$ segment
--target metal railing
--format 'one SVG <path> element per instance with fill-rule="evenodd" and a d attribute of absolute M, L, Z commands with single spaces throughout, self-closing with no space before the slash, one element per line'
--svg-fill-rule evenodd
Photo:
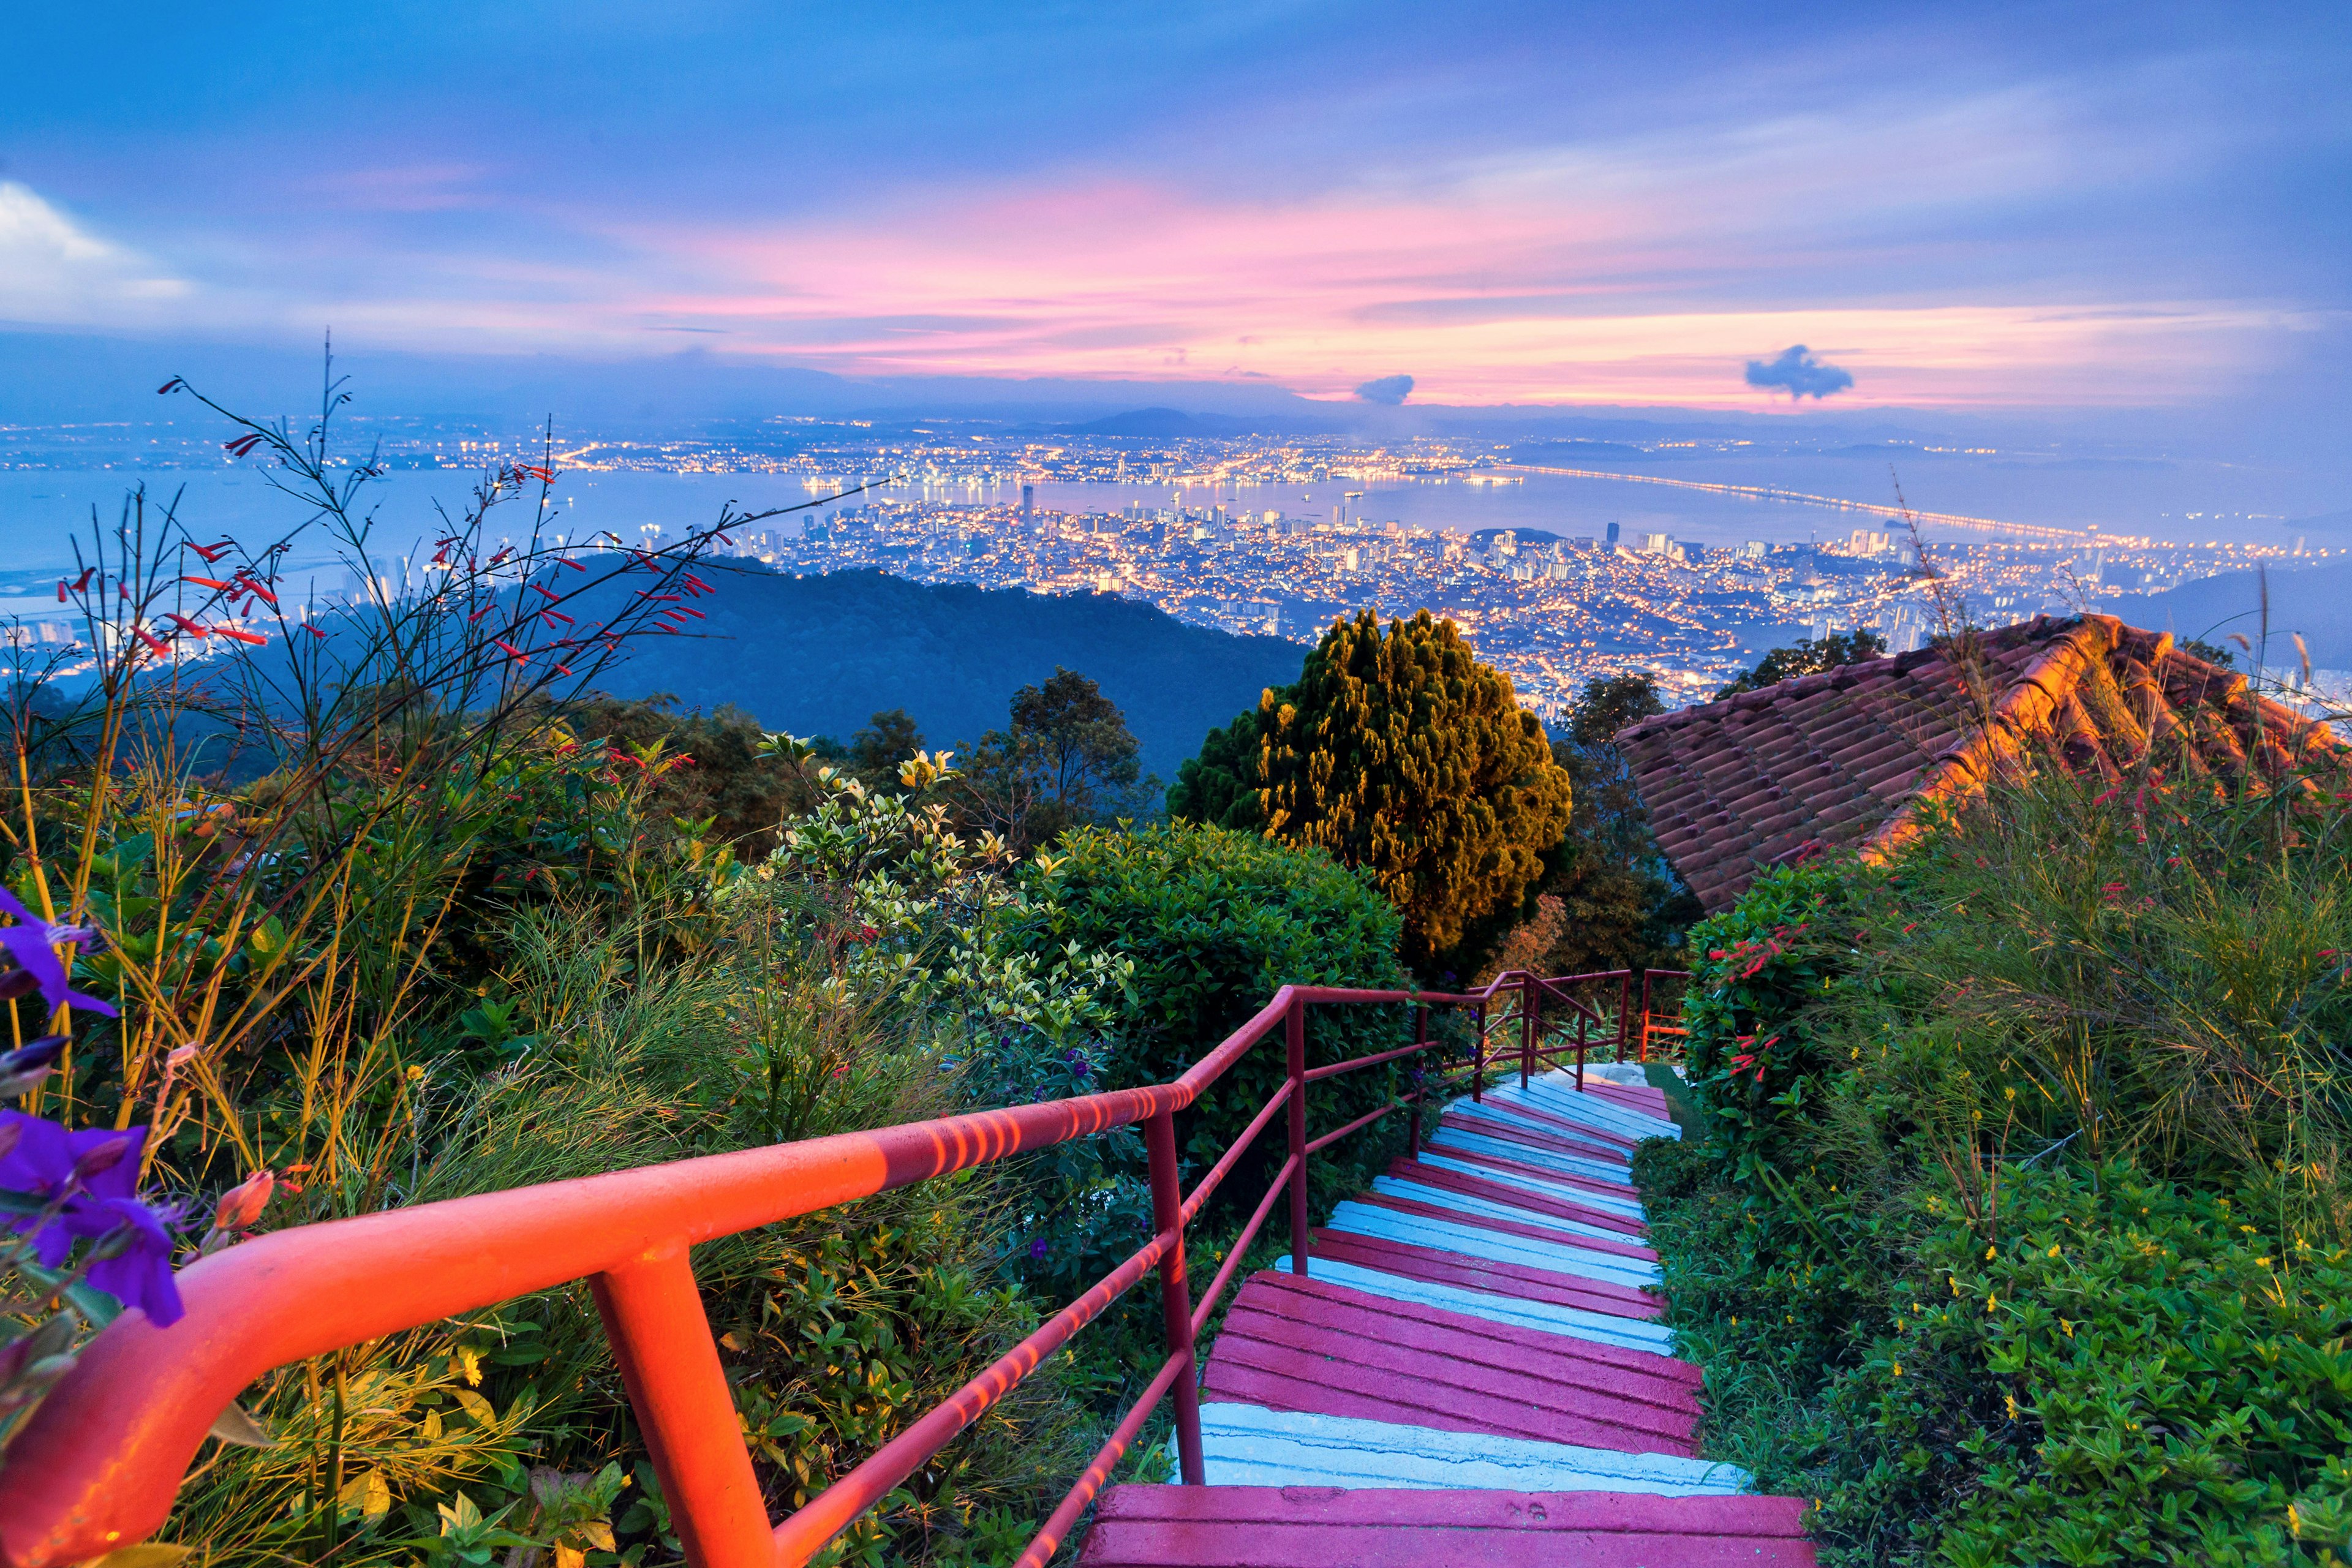
<path fill-rule="evenodd" d="M 698 1568 L 797 1568 L 899 1485 L 1147 1273 L 1159 1272 L 1168 1357 L 1019 1560 L 1027 1568 L 1050 1560 L 1159 1405 L 1172 1394 L 1179 1471 L 1185 1485 L 1203 1484 L 1195 1343 L 1276 1202 L 1287 1195 L 1293 1271 L 1308 1271 L 1308 1159 L 1401 1107 L 1410 1109 L 1410 1156 L 1419 1158 L 1425 1100 L 1465 1074 L 1475 1097 L 1491 1071 L 1517 1066 L 1521 1080 L 1571 1051 L 1581 1068 L 1595 1047 L 1645 1057 L 1654 1035 L 1649 978 L 1619 972 L 1553 979 L 1512 971 L 1467 994 L 1289 986 L 1174 1082 L 716 1155 L 305 1226 L 263 1236 L 196 1262 L 179 1276 L 185 1318 L 167 1331 L 128 1312 L 96 1337 L 11 1443 L 0 1477 L 0 1565 L 32 1568 L 79 1563 L 143 1539 L 165 1524 L 176 1488 L 215 1418 L 253 1380 L 274 1368 L 586 1279 L 688 1560 Z M 694 1245 L 1062 1142 L 1139 1123 L 1143 1127 L 1154 1219 L 1148 1243 L 986 1370 L 781 1522 L 771 1525 L 689 1261 Z M 1182 1192 L 1173 1121 L 1279 1025 L 1286 1058 L 1286 1079 L 1213 1166 Z M 1422 1077 L 1410 1094 L 1309 1141 L 1307 1085 L 1433 1050 L 1429 1012 L 1436 1005 L 1476 1010 L 1471 1061 Z M 1185 1229 L 1278 1115 L 1285 1121 L 1286 1153 L 1206 1292 L 1195 1302 L 1186 1277 Z M 1408 1005 L 1416 1010 L 1413 1044 L 1307 1068 L 1308 1007 Z M 1517 1026 L 1517 1049 L 1491 1052 L 1489 1022 Z M 1584 995 L 1614 982 L 1619 993 L 1613 1016 Z"/>

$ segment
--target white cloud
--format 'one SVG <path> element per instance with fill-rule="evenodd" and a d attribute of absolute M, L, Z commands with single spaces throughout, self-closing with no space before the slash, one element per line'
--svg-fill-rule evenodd
<path fill-rule="evenodd" d="M 0 181 L 0 319 L 47 323 L 104 326 L 152 317 L 156 305 L 187 295 L 190 287 L 145 258 L 87 231 L 30 188 L 16 182 Z"/>

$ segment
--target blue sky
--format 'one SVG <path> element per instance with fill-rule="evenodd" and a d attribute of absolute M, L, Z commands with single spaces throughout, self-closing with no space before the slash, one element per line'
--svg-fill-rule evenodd
<path fill-rule="evenodd" d="M 626 360 L 693 347 L 734 362 L 873 375 L 1253 381 L 1339 400 L 1372 377 L 1412 374 L 1416 402 L 1774 407 L 1742 369 L 1801 342 L 1856 381 L 1832 404 L 1974 410 L 2344 413 L 2352 302 L 2352 9 L 2340 5 L 1487 6 L 1257 5 L 786 8 L 757 5 L 60 7 L 17 20 L 0 77 L 0 321 L 18 329 L 264 345 L 339 340 L 384 350 Z"/>

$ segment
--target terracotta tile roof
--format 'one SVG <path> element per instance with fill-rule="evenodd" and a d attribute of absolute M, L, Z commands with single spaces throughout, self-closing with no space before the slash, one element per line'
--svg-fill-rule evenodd
<path fill-rule="evenodd" d="M 1959 663 L 1935 648 L 1858 663 L 1641 721 L 1618 736 L 1663 850 L 1709 911 L 1729 905 L 1762 868 L 1830 846 L 1860 843 L 1866 854 L 1888 853 L 1918 829 L 1916 808 L 1926 799 L 1963 800 L 2032 753 L 2118 778 L 2155 743 L 2179 742 L 2186 765 L 2232 773 L 2246 767 L 2250 750 L 2262 771 L 2274 774 L 2337 744 L 2328 728 L 2249 690 L 2246 678 L 2174 648 L 2172 636 L 2131 628 L 2111 616 L 2037 619 L 1979 637 L 1984 674 L 1973 690 Z"/>

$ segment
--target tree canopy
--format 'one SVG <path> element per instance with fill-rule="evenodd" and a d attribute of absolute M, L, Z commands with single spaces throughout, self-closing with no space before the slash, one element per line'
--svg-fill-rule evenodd
<path fill-rule="evenodd" d="M 1784 680 L 1856 663 L 1883 655 L 1889 647 L 1885 637 L 1868 627 L 1843 634 L 1833 633 L 1820 641 L 1801 637 L 1794 646 L 1770 649 L 1753 669 L 1741 673 L 1717 692 L 1715 700 L 1770 686 Z"/>
<path fill-rule="evenodd" d="M 1044 684 L 1024 686 L 1011 699 L 1007 729 L 985 732 L 962 761 L 966 816 L 1023 849 L 1050 842 L 1068 826 L 1097 821 L 1121 809 L 1133 809 L 1138 795 L 1158 790 L 1157 780 L 1139 789 L 1139 746 L 1119 709 L 1086 676 L 1059 666 Z"/>
<path fill-rule="evenodd" d="M 1569 826 L 1571 789 L 1568 774 L 1556 764 L 1539 721 L 1518 707 L 1509 679 L 1477 660 L 1455 627 L 1423 612 L 1383 629 L 1370 611 L 1335 624 L 1308 659 L 1299 682 L 1286 695 L 1269 690 L 1260 705 L 1266 832 L 1286 842 L 1324 848 L 1365 873 L 1404 915 L 1406 960 L 1423 967 L 1453 953 L 1477 923 L 1499 913 L 1515 914 Z"/>
<path fill-rule="evenodd" d="M 1255 709 L 1240 713 L 1228 726 L 1210 731 L 1198 755 L 1182 763 L 1167 795 L 1167 809 L 1172 819 L 1244 831 L 1260 831 L 1265 824 L 1261 795 L 1263 734 Z M 1292 698 L 1296 688 L 1267 689 L 1277 705 Z"/>
<path fill-rule="evenodd" d="M 1553 742 L 1554 757 L 1574 782 L 1570 827 L 1537 890 L 1559 900 L 1562 910 L 1540 965 L 1549 973 L 1570 973 L 1670 962 L 1682 930 L 1703 912 L 1659 850 L 1616 738 L 1632 722 L 1666 710 L 1653 676 L 1637 673 L 1589 680 L 1569 716 L 1565 735 Z"/>

